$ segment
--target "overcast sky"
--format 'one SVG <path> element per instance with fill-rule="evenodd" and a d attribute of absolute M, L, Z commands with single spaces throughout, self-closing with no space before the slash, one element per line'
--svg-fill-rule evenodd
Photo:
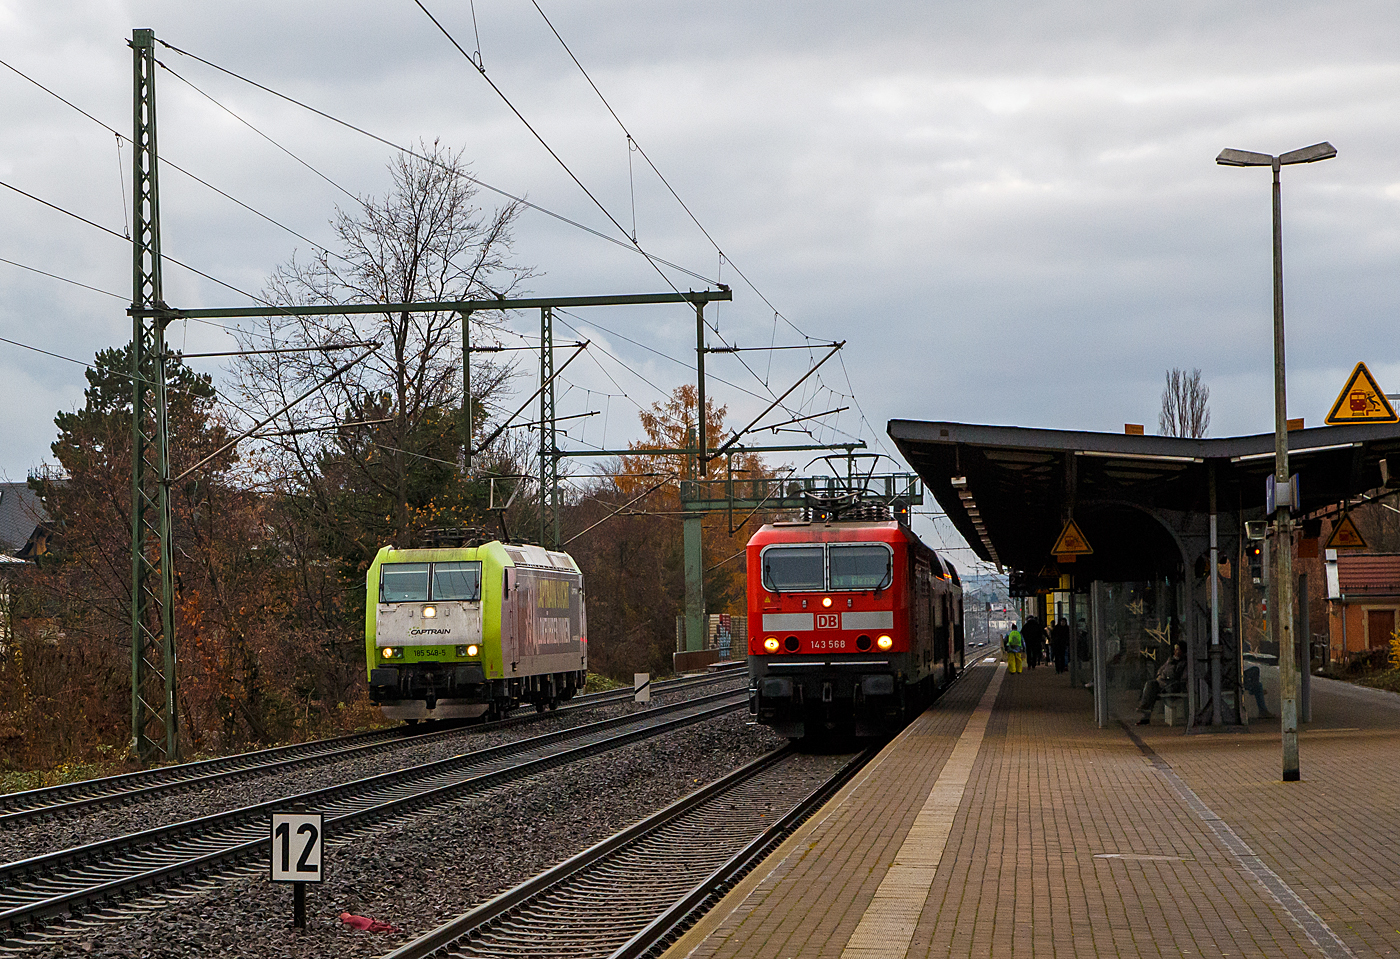
<path fill-rule="evenodd" d="M 1269 171 L 1215 166 L 1221 147 L 1278 153 L 1330 139 L 1338 158 L 1284 171 L 1283 203 L 1290 414 L 1318 425 L 1355 362 L 1364 359 L 1387 391 L 1400 392 L 1395 306 L 1400 289 L 1400 5 L 1380 2 L 949 2 L 792 3 L 538 2 L 621 118 L 729 259 L 726 263 L 635 154 L 630 178 L 625 137 L 529 0 L 475 0 L 424 0 L 467 50 L 478 48 L 488 75 L 621 223 L 649 251 L 734 286 L 734 301 L 717 310 L 722 337 L 745 347 L 845 338 L 848 346 L 792 404 L 807 412 L 853 406 L 812 431 L 823 443 L 854 435 L 892 453 L 883 425 L 891 417 L 1114 431 L 1133 421 L 1154 430 L 1165 369 L 1199 367 L 1211 389 L 1212 436 L 1271 430 Z M 0 2 L 7 62 L 117 129 L 130 132 L 131 28 L 152 27 L 159 38 L 399 143 L 437 139 L 464 152 L 480 179 L 613 236 L 616 230 L 411 0 L 206 3 Z M 0 262 L 0 336 L 80 360 L 129 340 L 130 250 L 122 241 L 0 189 L 0 256 L 117 294 L 92 293 Z M 317 242 L 330 242 L 329 221 L 349 199 L 165 71 L 157 75 L 161 155 Z M 0 68 L 0 180 L 122 232 L 131 155 L 105 130 Z M 639 434 L 635 411 L 693 376 L 694 320 L 682 308 L 604 309 L 570 318 L 601 349 L 570 367 L 560 413 L 604 411 L 571 431 L 574 443 L 622 445 Z M 165 167 L 161 178 L 165 251 L 242 289 L 259 290 L 271 269 L 308 245 Z M 163 48 L 161 61 L 354 194 L 382 194 L 391 151 Z M 0 343 L 0 477 L 16 480 L 47 459 L 55 412 L 81 405 L 82 367 Z M 518 221 L 517 257 L 537 267 L 536 295 L 653 292 L 665 284 L 642 258 L 539 213 Z M 712 390 L 744 422 L 806 369 L 806 353 L 745 356 L 757 377 L 729 357 L 714 358 Z M 170 267 L 165 299 L 183 307 L 245 305 L 237 295 Z M 187 352 L 232 348 L 229 336 L 212 326 L 174 324 L 168 336 Z M 778 321 L 736 268 L 794 325 Z M 771 441 L 811 442 L 799 433 L 762 434 Z"/>

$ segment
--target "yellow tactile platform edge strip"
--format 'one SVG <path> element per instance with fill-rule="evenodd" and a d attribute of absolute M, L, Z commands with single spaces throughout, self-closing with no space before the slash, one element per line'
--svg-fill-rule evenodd
<path fill-rule="evenodd" d="M 927 899 L 984 738 L 993 707 L 1007 668 L 1001 663 L 975 709 L 860 922 L 843 951 L 841 959 L 888 959 L 906 954 Z"/>

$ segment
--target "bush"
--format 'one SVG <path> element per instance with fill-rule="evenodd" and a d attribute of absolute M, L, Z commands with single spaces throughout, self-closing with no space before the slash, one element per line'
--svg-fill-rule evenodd
<path fill-rule="evenodd" d="M 1348 654 L 1343 668 L 1344 672 L 1350 675 L 1387 671 L 1390 666 L 1390 649 L 1378 648 Z"/>

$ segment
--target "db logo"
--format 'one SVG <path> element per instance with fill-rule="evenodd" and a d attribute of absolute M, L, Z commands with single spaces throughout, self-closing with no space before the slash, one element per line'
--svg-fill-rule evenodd
<path fill-rule="evenodd" d="M 839 614 L 833 613 L 819 613 L 816 617 L 816 629 L 839 629 Z"/>

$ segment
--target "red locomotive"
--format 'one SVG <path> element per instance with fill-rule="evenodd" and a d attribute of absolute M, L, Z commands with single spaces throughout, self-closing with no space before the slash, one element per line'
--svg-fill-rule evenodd
<path fill-rule="evenodd" d="M 955 570 L 896 519 L 845 519 L 817 511 L 815 520 L 764 525 L 747 544 L 750 709 L 759 722 L 792 739 L 846 733 L 870 737 L 894 730 L 921 711 L 964 665 L 964 641 L 961 585 Z M 876 515 L 890 516 L 886 507 L 875 507 Z M 865 506 L 857 514 L 869 516 L 873 508 Z"/>

